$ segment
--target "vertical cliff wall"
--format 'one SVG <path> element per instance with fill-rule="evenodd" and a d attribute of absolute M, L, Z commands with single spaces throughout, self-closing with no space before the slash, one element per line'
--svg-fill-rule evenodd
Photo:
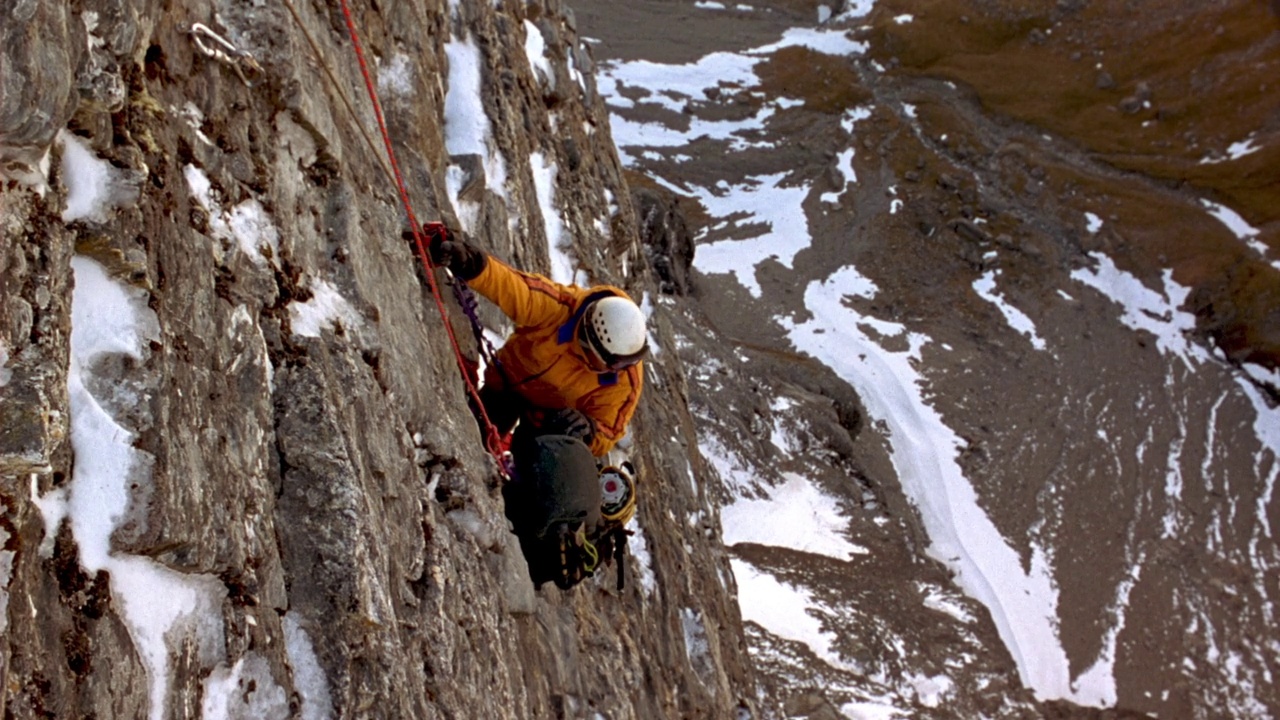
<path fill-rule="evenodd" d="M 7 5 L 0 27 L 0 402 L 0 705 L 6 717 L 726 718 L 753 714 L 756 694 L 729 572 L 696 454 L 683 380 L 662 305 L 650 302 L 656 346 L 630 449 L 641 478 L 640 519 L 625 591 L 614 592 L 612 571 L 567 593 L 534 589 L 503 512 L 495 467 L 481 446 L 441 318 L 401 232 L 408 221 L 394 186 L 339 2 L 21 1 Z M 459 221 L 492 251 L 526 268 L 621 285 L 645 298 L 653 287 L 607 122 L 572 14 L 556 0 L 533 3 L 352 0 L 352 19 L 361 34 L 413 207 L 420 219 Z"/>

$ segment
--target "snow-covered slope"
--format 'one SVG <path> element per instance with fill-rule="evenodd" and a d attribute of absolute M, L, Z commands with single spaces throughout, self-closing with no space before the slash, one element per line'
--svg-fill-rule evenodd
<path fill-rule="evenodd" d="M 1277 668 L 1269 628 L 1275 600 L 1274 485 L 1280 462 L 1273 371 L 1229 360 L 1205 338 L 1188 282 L 1208 284 L 1160 255 L 1125 247 L 1133 233 L 1179 233 L 1179 225 L 1137 226 L 1118 200 L 1132 194 L 1221 225 L 1197 240 L 1206 247 L 1250 249 L 1268 266 L 1273 253 L 1238 212 L 1190 193 L 1167 193 L 1140 176 L 1122 180 L 1043 130 L 1010 127 L 984 114 L 962 87 L 894 73 L 882 60 L 903 42 L 890 27 L 925 27 L 912 37 L 927 38 L 950 19 L 946 13 L 855 9 L 836 17 L 804 18 L 778 5 L 642 4 L 651 14 L 682 13 L 682 23 L 700 27 L 707 40 L 668 62 L 662 39 L 621 28 L 604 6 L 588 2 L 583 27 L 604 57 L 602 86 L 624 162 L 680 198 L 695 225 L 697 277 L 682 350 L 689 362 L 702 451 L 724 485 L 723 534 L 732 547 L 744 618 L 757 626 L 752 648 L 785 693 L 801 698 L 825 685 L 827 699 L 851 718 L 1024 712 L 1031 698 L 990 684 L 1000 660 L 983 661 L 948 635 L 959 630 L 987 653 L 1012 658 L 1018 683 L 1037 699 L 1180 716 L 1268 717 L 1280 701 L 1268 679 Z M 948 579 L 937 586 L 918 565 L 870 581 L 875 555 L 901 553 L 865 540 L 878 535 L 946 568 Z M 833 435 L 820 414 L 836 398 L 833 382 L 854 389 L 863 415 L 857 432 Z M 1078 42 L 1084 20 L 1061 12 L 1044 22 Z M 866 582 L 891 584 L 895 593 L 867 594 Z M 1064 184 L 1038 165 L 1066 166 Z M 975 24 L 1000 21 L 974 8 Z M 1221 163 L 1248 157 L 1226 147 Z M 865 642 L 866 625 L 886 628 Z"/>

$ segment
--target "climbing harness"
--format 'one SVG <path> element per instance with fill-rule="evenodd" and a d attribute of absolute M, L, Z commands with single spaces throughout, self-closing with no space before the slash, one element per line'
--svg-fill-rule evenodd
<path fill-rule="evenodd" d="M 197 48 L 206 56 L 230 66 L 245 85 L 252 88 L 262 79 L 264 70 L 249 53 L 239 49 L 203 23 L 194 23 L 189 32 Z M 210 39 L 214 44 L 208 46 L 202 38 Z"/>
<path fill-rule="evenodd" d="M 382 108 L 357 30 L 348 0 L 340 0 L 345 22 L 375 115 L 402 205 L 407 214 L 414 239 L 414 244 L 428 284 L 444 325 L 469 397 L 480 419 L 486 449 L 495 459 L 504 478 L 509 478 L 510 460 L 502 437 L 487 415 L 477 387 L 467 370 L 467 361 L 450 322 L 443 298 L 434 275 L 426 238 L 412 206 L 406 185 L 397 160 Z"/>

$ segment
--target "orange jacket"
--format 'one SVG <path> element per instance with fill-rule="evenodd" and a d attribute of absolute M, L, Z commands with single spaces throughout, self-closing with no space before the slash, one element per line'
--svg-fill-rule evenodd
<path fill-rule="evenodd" d="M 605 455 L 622 436 L 637 406 L 643 383 L 643 364 L 639 363 L 616 373 L 597 373 L 591 369 L 577 341 L 576 327 L 584 301 L 602 295 L 628 296 L 620 289 L 610 286 L 596 286 L 588 289 L 556 283 L 543 276 L 517 271 L 489 255 L 484 270 L 468 283 L 473 289 L 496 304 L 517 326 L 497 353 L 495 365 L 486 369 L 485 382 L 514 390 L 537 407 L 554 410 L 574 407 L 592 420 L 596 428 L 590 448 L 595 456 Z"/>

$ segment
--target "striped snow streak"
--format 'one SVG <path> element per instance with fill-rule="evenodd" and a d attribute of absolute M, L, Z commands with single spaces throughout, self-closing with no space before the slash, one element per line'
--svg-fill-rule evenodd
<path fill-rule="evenodd" d="M 1218 419 L 1218 414 L 1226 398 L 1225 394 L 1217 400 L 1212 407 L 1206 425 L 1205 454 L 1201 467 L 1201 474 L 1205 480 L 1206 488 L 1210 486 L 1213 469 L 1213 461 L 1216 456 L 1216 438 Z"/>
<path fill-rule="evenodd" d="M 1120 321 L 1133 329 L 1149 332 L 1156 336 L 1158 346 L 1162 352 L 1178 357 L 1189 371 L 1215 362 L 1213 356 L 1201 346 L 1191 343 L 1185 334 L 1195 328 L 1195 316 L 1180 309 L 1191 290 L 1174 281 L 1170 271 L 1164 272 L 1164 294 L 1146 288 L 1136 277 L 1117 268 L 1110 258 L 1099 253 L 1090 253 L 1099 265 L 1094 269 L 1083 269 L 1072 272 L 1072 278 L 1093 287 L 1120 305 L 1123 311 Z M 1244 373 L 1229 369 L 1236 383 L 1255 410 L 1254 434 L 1260 445 L 1256 460 L 1257 476 L 1264 486 L 1257 503 L 1257 524 L 1262 535 L 1269 539 L 1272 533 L 1266 510 L 1273 496 L 1280 457 L 1280 407 L 1271 407 L 1261 392 Z M 1217 414 L 1222 402 L 1221 398 L 1209 414 L 1209 442 L 1203 467 L 1207 469 L 1213 456 L 1213 437 Z M 1167 485 L 1181 489 L 1181 478 Z M 1186 432 L 1185 420 L 1181 420 L 1182 438 Z"/>
<path fill-rule="evenodd" d="M 530 156 L 530 166 L 533 172 L 536 194 L 538 198 L 548 245 L 548 252 L 551 264 L 551 279 L 559 283 L 570 284 L 576 281 L 576 262 L 571 253 L 571 238 L 556 207 L 555 195 L 558 165 L 539 152 L 533 152 Z"/>
<path fill-rule="evenodd" d="M 506 160 L 493 142 L 490 123 L 484 110 L 481 92 L 481 78 L 483 62 L 480 50 L 472 38 L 452 39 L 444 45 L 449 62 L 449 71 L 444 102 L 444 129 L 446 149 L 451 157 L 473 155 L 481 158 L 484 175 L 484 187 L 500 196 L 508 210 L 510 223 L 518 223 L 520 212 L 511 202 L 506 190 L 507 176 Z M 478 226 L 479 204 L 461 200 L 459 195 L 466 183 L 475 179 L 468 177 L 460 165 L 449 165 L 446 171 L 446 191 L 465 230 Z"/>
<path fill-rule="evenodd" d="M 1211 406 L 1205 429 L 1205 445 L 1204 456 L 1199 469 L 1204 492 L 1208 494 L 1214 493 L 1214 478 L 1215 472 L 1213 461 L 1219 455 L 1216 451 L 1216 442 L 1218 415 L 1223 404 L 1228 398 L 1224 394 Z M 1222 507 L 1215 507 L 1213 511 L 1212 529 L 1213 533 L 1207 536 L 1206 549 L 1212 553 L 1221 553 L 1224 546 L 1221 534 L 1222 522 Z M 1230 472 L 1221 473 L 1224 483 L 1220 491 L 1225 497 L 1229 497 L 1229 488 L 1225 486 L 1229 483 Z M 1236 502 L 1235 498 L 1231 498 L 1231 514 L 1234 515 Z M 1185 420 L 1180 419 L 1181 427 L 1185 430 Z"/>
<path fill-rule="evenodd" d="M 1166 471 L 1165 492 L 1168 504 L 1163 522 L 1164 526 L 1164 538 L 1174 537 L 1178 528 L 1179 512 L 1184 484 L 1181 465 L 1183 450 L 1185 445 L 1187 432 L 1186 419 L 1184 415 L 1179 415 L 1178 420 L 1179 429 L 1177 435 L 1171 440 Z"/>
<path fill-rule="evenodd" d="M 1269 557 L 1262 552 L 1260 546 L 1264 540 L 1275 542 L 1267 508 L 1272 504 L 1277 479 L 1280 475 L 1280 407 L 1271 407 L 1261 391 L 1243 376 L 1236 379 L 1255 409 L 1256 417 L 1253 429 L 1262 446 L 1255 455 L 1254 464 L 1262 486 L 1255 506 L 1257 519 L 1248 546 L 1249 558 L 1253 567 L 1255 588 L 1264 601 L 1261 609 L 1268 624 L 1275 625 L 1275 610 L 1264 582 L 1267 572 L 1276 567 L 1277 560 L 1274 549 Z M 1271 651 L 1274 656 L 1280 650 L 1280 646 L 1274 646 Z"/>
<path fill-rule="evenodd" d="M 1266 626 L 1275 626 L 1275 607 L 1266 581 L 1278 563 L 1268 510 L 1273 503 L 1276 479 L 1280 476 L 1280 407 L 1272 407 L 1246 368 L 1242 373 L 1188 338 L 1187 333 L 1195 328 L 1195 316 L 1181 309 L 1190 291 L 1173 280 L 1170 270 L 1163 274 L 1163 292 L 1152 290 L 1131 274 L 1118 269 L 1108 257 L 1095 252 L 1096 268 L 1073 271 L 1072 277 L 1104 294 L 1121 307 L 1120 321 L 1131 329 L 1152 333 L 1161 352 L 1178 360 L 1187 371 L 1185 378 L 1218 376 L 1233 381 L 1205 414 L 1205 456 L 1198 465 L 1205 492 L 1224 498 L 1214 504 L 1205 532 L 1208 552 L 1237 567 L 1247 568 L 1248 579 L 1228 588 L 1233 595 L 1248 587 L 1259 601 L 1243 606 L 1241 622 L 1253 623 L 1247 616 L 1257 610 Z M 1274 684 L 1265 659 L 1280 653 L 1280 645 L 1273 638 L 1233 632 L 1234 620 L 1221 618 L 1221 608 L 1211 607 L 1214 600 L 1194 592 L 1180 592 L 1175 601 L 1194 618 L 1186 634 L 1199 637 L 1205 653 L 1185 656 L 1182 669 L 1190 676 L 1213 670 L 1219 682 L 1206 688 L 1208 704 L 1221 709 L 1224 717 L 1268 718 L 1268 710 L 1259 700 Z M 1230 486 L 1231 472 L 1222 473 L 1222 486 L 1214 486 L 1215 463 L 1225 463 L 1227 449 L 1217 450 L 1219 442 L 1237 442 L 1232 437 L 1219 441 L 1219 416 L 1227 400 L 1247 400 L 1255 413 L 1251 431 L 1258 444 L 1253 456 L 1252 486 Z M 1184 488 L 1184 452 L 1191 409 L 1185 405 L 1178 418 L 1178 434 L 1171 443 L 1165 488 L 1170 507 L 1165 514 L 1165 537 L 1172 537 L 1179 528 L 1179 506 Z M 1241 494 L 1250 495 L 1258 488 L 1245 549 L 1241 553 L 1234 541 Z M 1127 602 L 1128 591 L 1140 576 L 1133 571 L 1120 587 Z M 1232 225 L 1234 217 L 1213 207 L 1223 222 Z M 1170 388 L 1176 390 L 1184 383 L 1171 373 Z M 1227 625 L 1215 628 L 1215 618 Z"/>
<path fill-rule="evenodd" d="M 978 503 L 977 494 L 956 462 L 960 440 L 923 398 L 924 380 L 914 368 L 927 337 L 913 333 L 908 335 L 910 351 L 893 353 L 879 346 L 862 328 L 868 321 L 843 304 L 847 286 L 866 287 L 870 282 L 850 266 L 808 286 L 804 301 L 813 318 L 801 324 L 782 321 L 796 347 L 825 363 L 858 391 L 871 417 L 888 424 L 892 459 L 905 492 L 920 511 L 930 538 L 929 554 L 953 570 L 961 589 L 988 607 L 999 632 L 1015 661 L 1022 681 L 1041 698 L 1077 697 L 1069 679 L 1069 665 L 1057 634 L 1058 591 L 1051 578 L 1048 559 L 1042 551 L 1034 553 L 1031 572 L 1023 572 L 1019 554 L 1008 545 Z"/>
<path fill-rule="evenodd" d="M 1114 706 L 1118 697 L 1114 672 L 1119 634 L 1123 631 L 1131 592 L 1140 579 L 1146 555 L 1143 551 L 1132 561 L 1127 575 L 1117 587 L 1114 601 L 1107 610 L 1114 618 L 1114 622 L 1104 635 L 1103 646 L 1095 663 L 1079 675 L 1075 682 L 1075 686 L 1081 694 L 1075 698 L 1077 702 L 1105 707 Z M 1132 534 L 1129 542 L 1133 544 Z"/>

